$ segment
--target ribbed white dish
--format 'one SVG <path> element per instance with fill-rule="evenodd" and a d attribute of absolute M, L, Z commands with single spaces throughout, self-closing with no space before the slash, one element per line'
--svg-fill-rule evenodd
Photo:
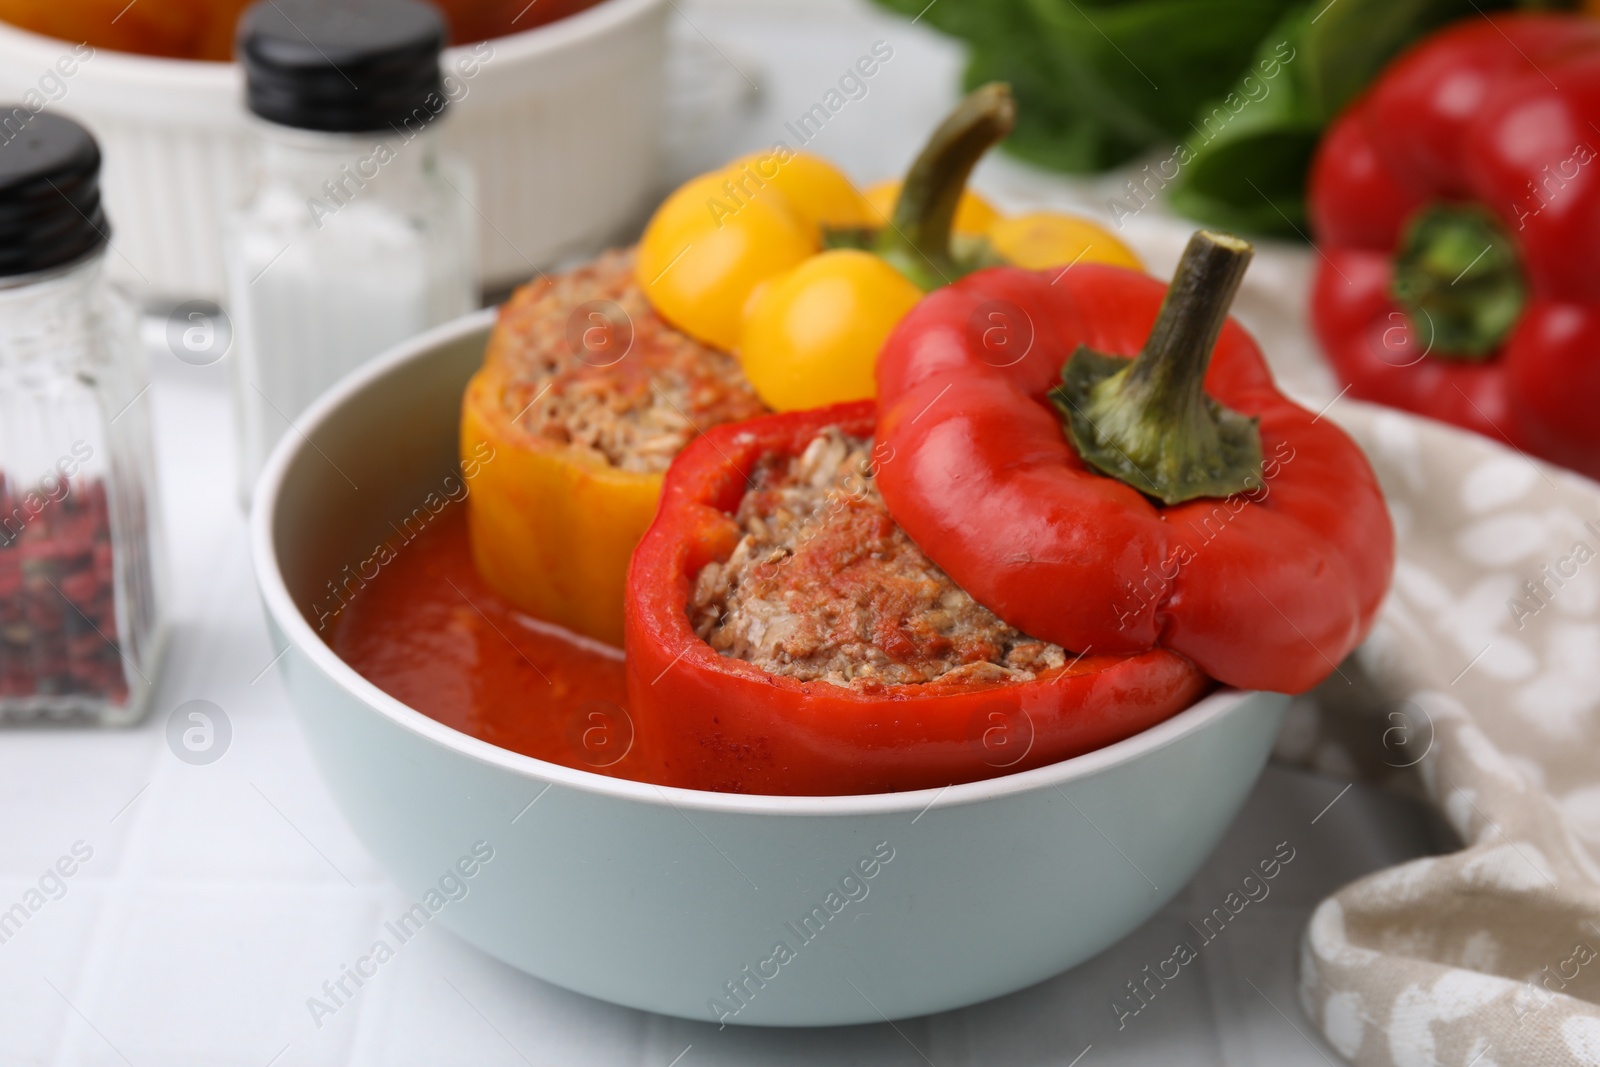
<path fill-rule="evenodd" d="M 641 219 L 657 180 L 660 117 L 665 88 L 665 0 L 604 0 L 593 8 L 541 27 L 491 41 L 493 55 L 462 83 L 466 89 L 446 124 L 446 143 L 474 164 L 478 189 L 474 205 L 481 220 L 482 276 L 490 287 L 521 279 L 538 266 L 598 247 Z M 99 139 L 104 153 L 104 190 L 114 231 L 110 271 L 146 298 L 220 298 L 223 291 L 220 239 L 222 218 L 245 194 L 251 164 L 240 72 L 235 64 L 163 59 L 99 50 L 64 78 L 55 64 L 75 46 L 0 24 L 0 99 L 12 104 L 46 80 L 50 108 L 85 123 Z M 444 69 L 455 73 L 472 48 L 447 49 Z"/>

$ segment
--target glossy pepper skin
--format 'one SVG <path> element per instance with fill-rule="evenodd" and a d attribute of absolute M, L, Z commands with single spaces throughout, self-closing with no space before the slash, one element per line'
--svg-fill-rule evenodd
<path fill-rule="evenodd" d="M 465 500 L 470 542 L 477 571 L 498 594 L 522 612 L 615 646 L 621 646 L 623 585 L 631 552 L 653 516 L 662 480 L 662 473 L 621 469 L 596 454 L 545 435 L 522 414 L 533 397 L 518 380 L 525 377 L 529 353 L 545 345 L 572 343 L 551 337 L 550 308 L 544 298 L 554 283 L 543 278 L 519 289 L 500 309 L 481 366 L 462 393 L 459 446 L 462 459 L 492 455 L 494 460 L 478 464 Z M 609 385 L 624 391 L 648 366 L 647 338 L 655 334 L 657 323 L 635 322 L 639 330 L 628 357 L 611 366 L 609 355 L 603 361 Z M 609 333 L 599 340 L 608 345 L 617 339 Z M 636 310 L 644 305 L 633 295 Z"/>
<path fill-rule="evenodd" d="M 1204 396 L 1257 423 L 1260 463 L 1235 492 L 1166 505 L 1086 464 L 1050 399 L 1080 344 L 1109 356 L 1134 356 L 1150 338 L 1168 288 L 1153 278 L 1122 269 L 1084 263 L 1061 274 L 1002 268 L 977 273 L 926 298 L 895 330 L 879 360 L 880 444 L 896 456 L 879 471 L 880 490 L 895 519 L 953 579 L 1007 622 L 1036 637 L 1078 650 L 1125 655 L 1160 647 L 1182 653 L 1223 684 L 1298 693 L 1326 678 L 1368 631 L 1388 585 L 1393 563 L 1393 530 L 1374 474 L 1355 444 L 1337 427 L 1288 401 L 1275 388 L 1257 345 L 1232 319 L 1221 320 L 1203 379 Z"/>
<path fill-rule="evenodd" d="M 1556 14 L 1500 14 L 1453 24 L 1405 54 L 1331 127 L 1317 153 L 1310 176 L 1309 205 L 1319 256 L 1312 300 L 1313 327 L 1336 373 L 1356 396 L 1453 423 L 1600 479 L 1600 357 L 1600 174 L 1594 162 L 1600 134 L 1600 22 Z M 1522 287 L 1520 311 L 1505 329 L 1483 331 L 1477 351 L 1450 352 L 1448 325 L 1437 311 L 1420 313 L 1398 297 L 1406 243 L 1421 218 L 1439 210 L 1476 210 L 1505 247 L 1500 282 Z M 1485 266 L 1463 262 L 1461 283 L 1441 275 L 1439 292 L 1465 288 Z M 1480 239 L 1455 258 L 1464 260 L 1489 243 Z"/>
<path fill-rule="evenodd" d="M 491 363 L 474 376 L 464 394 L 460 442 L 463 457 L 488 446 L 496 459 L 482 465 L 470 488 L 469 534 L 475 565 L 487 583 L 521 611 L 615 646 L 622 645 L 622 588 L 631 552 L 653 516 L 663 475 L 622 470 L 516 427 L 499 401 L 501 371 Z"/>
<path fill-rule="evenodd" d="M 747 477 L 762 456 L 799 454 L 823 427 L 834 425 L 850 435 L 870 436 L 875 423 L 871 402 L 769 416 L 713 429 L 684 449 L 667 474 L 660 510 L 632 559 L 626 604 L 629 701 L 640 746 L 664 754 L 661 783 L 717 791 L 783 795 L 846 795 L 936 787 L 1009 773 L 1055 762 L 1132 735 L 1170 716 L 1196 699 L 1209 684 L 1192 662 L 1162 649 L 1121 656 L 1090 654 L 1029 682 L 1000 684 L 940 683 L 854 688 L 777 676 L 744 661 L 720 655 L 694 633 L 687 610 L 694 579 L 708 561 L 726 559 L 740 536 L 731 514 L 745 491 Z"/>

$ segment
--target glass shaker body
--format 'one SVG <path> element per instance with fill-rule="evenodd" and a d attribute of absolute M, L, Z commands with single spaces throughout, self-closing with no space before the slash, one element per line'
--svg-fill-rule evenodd
<path fill-rule="evenodd" d="M 475 308 L 478 302 L 476 230 L 469 171 L 438 150 L 438 119 L 419 129 L 404 126 L 379 133 L 334 133 L 296 129 L 257 119 L 259 166 L 255 194 L 230 220 L 226 243 L 229 299 L 236 345 L 232 379 L 240 438 L 241 490 L 247 500 L 269 451 L 314 398 L 343 376 L 391 346 Z"/>
<path fill-rule="evenodd" d="M 0 279 L 0 720 L 85 720 L 109 725 L 136 722 L 146 713 L 165 642 L 163 545 L 150 439 L 148 372 L 132 306 L 103 280 L 104 245 L 97 252 L 61 268 Z"/>

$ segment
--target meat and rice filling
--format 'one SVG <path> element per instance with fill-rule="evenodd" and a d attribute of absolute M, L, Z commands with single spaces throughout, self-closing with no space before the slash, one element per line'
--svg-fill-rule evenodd
<path fill-rule="evenodd" d="M 734 517 L 744 534 L 726 563 L 708 563 L 698 575 L 689 610 L 696 632 L 722 655 L 745 660 L 773 674 L 852 687 L 944 681 L 992 682 L 1031 679 L 1066 662 L 1062 648 L 1024 635 L 975 601 L 932 562 L 888 514 L 870 471 L 871 441 L 847 436 L 832 426 L 818 435 L 798 458 L 770 460 L 757 469 Z"/>
<path fill-rule="evenodd" d="M 653 310 L 635 280 L 632 249 L 610 252 L 575 270 L 525 285 L 507 302 L 496 328 L 490 357 L 506 374 L 500 400 L 508 416 L 524 432 L 589 451 L 619 469 L 641 472 L 664 472 L 677 453 L 702 430 L 721 423 L 752 418 L 766 410 L 745 379 L 735 359 L 674 329 Z"/>

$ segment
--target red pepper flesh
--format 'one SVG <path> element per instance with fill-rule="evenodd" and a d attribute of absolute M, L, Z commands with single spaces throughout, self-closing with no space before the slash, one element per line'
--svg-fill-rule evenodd
<path fill-rule="evenodd" d="M 1600 479 L 1600 425 L 1593 416 L 1600 394 L 1600 182 L 1593 163 L 1600 135 L 1600 22 L 1560 14 L 1499 14 L 1450 26 L 1403 55 L 1332 126 L 1320 146 L 1310 174 L 1309 208 L 1320 254 L 1312 299 L 1313 327 L 1336 373 L 1354 395 L 1465 427 Z M 1459 210 L 1468 205 L 1491 220 L 1511 248 L 1526 296 L 1514 324 L 1487 337 L 1484 351 L 1449 358 L 1437 343 L 1445 327 L 1396 298 L 1396 253 L 1419 218 L 1431 210 Z M 1450 292 L 1452 278 L 1441 278 L 1441 291 Z"/>
<path fill-rule="evenodd" d="M 629 700 L 641 748 L 663 754 L 658 781 L 688 788 L 777 795 L 849 795 L 939 787 L 1037 767 L 1092 750 L 1142 731 L 1192 703 L 1209 684 L 1193 663 L 1167 650 L 1141 650 L 1129 655 L 1090 654 L 1027 682 L 852 686 L 797 681 L 717 653 L 692 630 L 688 607 L 694 580 L 707 561 L 727 559 L 740 535 L 730 515 L 738 506 L 752 471 L 764 456 L 798 456 L 823 428 L 834 425 L 850 436 L 870 437 L 875 425 L 871 401 L 770 416 L 711 429 L 681 452 L 667 474 L 658 514 L 631 559 L 625 614 Z"/>
<path fill-rule="evenodd" d="M 1120 480 L 1090 470 L 1071 443 L 1047 397 L 1079 345 L 1114 356 L 1133 356 L 1145 346 L 1167 290 L 1157 280 L 1121 268 L 1083 264 L 1057 274 L 997 268 L 970 276 L 925 298 L 890 337 L 878 361 L 879 443 L 894 457 L 879 469 L 879 486 L 892 515 L 945 572 L 1006 622 L 1036 637 L 1082 652 L 1130 654 L 1161 647 L 1181 653 L 1225 685 L 1295 693 L 1321 682 L 1364 637 L 1376 616 L 1393 568 L 1393 530 L 1375 476 L 1357 446 L 1332 423 L 1297 406 L 1277 392 L 1256 342 L 1230 318 L 1223 324 L 1203 381 L 1206 395 L 1258 423 L 1263 468 L 1249 490 L 1162 507 Z"/>

